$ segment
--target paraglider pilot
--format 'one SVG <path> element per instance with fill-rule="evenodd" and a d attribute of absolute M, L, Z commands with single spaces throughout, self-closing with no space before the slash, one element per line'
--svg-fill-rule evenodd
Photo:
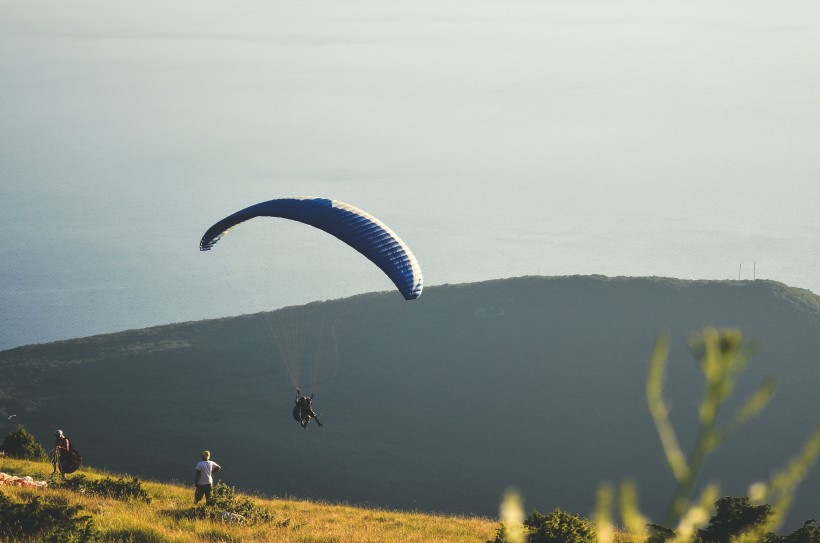
<path fill-rule="evenodd" d="M 294 417 L 301 425 L 305 430 L 311 419 L 315 419 L 319 427 L 323 426 L 319 419 L 317 414 L 312 410 L 312 401 L 314 397 L 314 393 L 309 397 L 300 395 L 300 389 L 296 390 L 295 406 L 293 412 Z"/>
<path fill-rule="evenodd" d="M 61 477 L 65 480 L 65 474 L 63 466 L 63 456 L 67 455 L 70 449 L 70 441 L 61 430 L 55 430 L 55 446 L 52 458 L 53 470 L 52 475 L 54 475 L 58 472 Z"/>

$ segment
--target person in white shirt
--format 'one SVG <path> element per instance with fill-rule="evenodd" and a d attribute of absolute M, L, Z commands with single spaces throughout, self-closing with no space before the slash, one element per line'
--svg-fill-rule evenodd
<path fill-rule="evenodd" d="M 213 476 L 221 470 L 221 466 L 210 460 L 210 452 L 206 450 L 202 452 L 202 461 L 198 462 L 196 466 L 195 485 L 196 488 L 194 500 L 195 506 L 204 496 L 206 500 L 206 504 L 211 504 L 211 497 L 213 481 Z"/>

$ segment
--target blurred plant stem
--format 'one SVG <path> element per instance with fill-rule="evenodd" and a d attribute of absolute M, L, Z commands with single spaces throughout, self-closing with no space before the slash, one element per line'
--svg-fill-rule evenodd
<path fill-rule="evenodd" d="M 518 491 L 514 489 L 508 489 L 505 494 L 500 507 L 500 517 L 506 539 L 503 540 L 507 543 L 526 543 L 527 539 L 526 529 L 524 525 L 525 516 L 523 505 L 523 501 Z"/>
<path fill-rule="evenodd" d="M 765 529 L 774 531 L 781 525 L 786 513 L 792 505 L 794 494 L 798 486 L 806 476 L 809 470 L 820 455 L 820 428 L 817 428 L 807 441 L 802 450 L 789 464 L 785 469 L 777 471 L 773 474 L 768 484 L 758 483 L 751 486 L 749 494 L 752 500 L 762 503 L 771 503 L 775 512 Z M 758 491 L 757 496 L 753 496 L 755 487 L 763 491 Z"/>
<path fill-rule="evenodd" d="M 663 521 L 664 526 L 677 526 L 689 510 L 694 486 L 707 458 L 727 437 L 764 408 L 770 400 L 775 387 L 775 381 L 768 377 L 724 425 L 719 424 L 718 416 L 724 403 L 735 389 L 738 377 L 746 365 L 750 357 L 758 351 L 757 345 L 744 341 L 740 331 L 731 329 L 719 331 L 713 328 L 705 328 L 702 333 L 689 339 L 690 351 L 697 360 L 705 381 L 705 392 L 699 408 L 699 419 L 697 435 L 691 452 L 686 457 L 679 444 L 676 433 L 668 415 L 668 408 L 662 394 L 670 341 L 667 334 L 659 334 L 654 347 L 647 380 L 647 402 L 658 432 L 669 466 L 678 482 Z"/>
<path fill-rule="evenodd" d="M 735 389 L 739 377 L 749 360 L 759 349 L 756 344 L 745 341 L 739 330 L 706 328 L 688 341 L 690 351 L 697 361 L 704 378 L 704 396 L 700 404 L 697 434 L 691 452 L 687 456 L 681 447 L 663 395 L 665 374 L 670 344 L 668 333 L 659 334 L 653 349 L 646 384 L 647 404 L 653 419 L 668 463 L 677 483 L 662 525 L 652 524 L 641 514 L 638 502 L 638 490 L 633 482 L 623 482 L 617 490 L 611 483 L 602 484 L 598 490 L 595 526 L 598 543 L 611 543 L 624 540 L 676 543 L 690 543 L 699 537 L 699 530 L 710 521 L 710 512 L 718 501 L 720 489 L 717 482 L 707 483 L 697 498 L 693 498 L 695 485 L 709 455 L 734 432 L 763 410 L 771 400 L 776 384 L 773 378 L 766 378 L 732 415 L 719 418 L 722 408 Z M 735 543 L 758 543 L 768 539 L 787 515 L 797 489 L 820 454 L 820 428 L 816 428 L 800 453 L 783 470 L 775 472 L 768 483 L 756 482 L 749 487 L 749 501 L 762 503 L 771 501 L 773 514 L 764 522 L 738 534 L 731 540 Z M 527 537 L 522 525 L 523 514 L 520 495 L 508 493 L 502 504 L 501 517 L 507 539 L 500 540 L 517 543 Z M 620 516 L 627 535 L 619 533 L 612 516 L 617 502 L 620 506 Z M 647 539 L 644 534 L 646 526 L 656 532 Z"/>

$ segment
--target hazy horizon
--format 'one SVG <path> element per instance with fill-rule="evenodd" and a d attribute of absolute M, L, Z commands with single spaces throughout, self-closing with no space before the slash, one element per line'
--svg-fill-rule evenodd
<path fill-rule="evenodd" d="M 815 211 L 820 192 L 819 48 L 820 5 L 812 2 L 577 2 L 421 1 L 396 4 L 318 0 L 226 3 L 0 2 L 0 229 L 0 348 L 140 327 L 232 315 L 393 287 L 371 263 L 328 235 L 288 221 L 265 220 L 236 227 L 210 254 L 197 251 L 200 237 L 213 222 L 247 205 L 277 197 L 314 194 L 347 202 L 378 216 L 406 241 L 419 259 L 427 286 L 527 275 L 667 276 L 688 279 L 731 279 L 759 277 L 820 293 L 820 215 Z"/>

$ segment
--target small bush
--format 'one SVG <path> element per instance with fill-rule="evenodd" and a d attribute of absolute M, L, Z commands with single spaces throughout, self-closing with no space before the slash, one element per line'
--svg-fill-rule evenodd
<path fill-rule="evenodd" d="M 527 543 L 595 543 L 597 538 L 596 533 L 590 521 L 577 515 L 573 515 L 557 509 L 547 515 L 543 515 L 537 512 L 533 512 L 526 518 L 524 525 L 527 531 Z M 503 525 L 498 531 L 495 540 L 491 543 L 507 543 L 507 537 Z"/>
<path fill-rule="evenodd" d="M 113 479 L 109 477 L 95 481 L 89 480 L 83 475 L 78 475 L 67 479 L 59 486 L 70 489 L 81 493 L 126 501 L 133 500 L 147 503 L 151 503 L 151 497 L 146 490 L 143 489 L 140 480 L 135 477 L 129 480 L 123 478 Z"/>
<path fill-rule="evenodd" d="M 772 506 L 765 504 L 753 506 L 747 497 L 722 497 L 715 504 L 715 514 L 710 518 L 708 527 L 698 531 L 697 540 L 703 543 L 729 543 L 731 538 L 749 530 L 762 527 L 773 513 Z"/>
<path fill-rule="evenodd" d="M 96 530 L 91 516 L 81 514 L 82 507 L 68 505 L 62 501 L 44 499 L 38 496 L 33 497 L 30 502 L 14 503 L 0 492 L 0 538 L 6 538 L 19 543 L 33 542 L 58 543 L 91 543 L 99 540 L 99 534 Z"/>
<path fill-rule="evenodd" d="M 815 525 L 816 520 L 812 519 L 804 523 L 804 526 L 785 536 L 776 536 L 765 543 L 820 543 L 820 529 Z"/>
<path fill-rule="evenodd" d="M 649 535 L 645 542 L 646 543 L 664 543 L 669 540 L 674 539 L 677 533 L 673 530 L 657 524 L 650 524 L 647 525 L 647 530 L 649 531 Z"/>
<path fill-rule="evenodd" d="M 248 498 L 236 496 L 235 488 L 220 481 L 214 485 L 210 504 L 201 509 L 197 509 L 197 515 L 201 517 L 219 521 L 236 522 L 247 524 L 265 523 L 273 521 L 271 513 Z"/>
<path fill-rule="evenodd" d="M 596 534 L 591 523 L 587 519 L 561 511 L 557 509 L 545 516 L 535 512 L 531 513 L 524 524 L 530 532 L 528 539 L 530 543 L 596 543 Z"/>
<path fill-rule="evenodd" d="M 32 434 L 28 432 L 23 425 L 18 425 L 16 430 L 6 435 L 3 441 L 0 445 L 0 450 L 4 451 L 7 456 L 20 459 L 36 461 L 47 461 L 48 457 L 47 453 L 43 446 L 37 442 Z"/>

